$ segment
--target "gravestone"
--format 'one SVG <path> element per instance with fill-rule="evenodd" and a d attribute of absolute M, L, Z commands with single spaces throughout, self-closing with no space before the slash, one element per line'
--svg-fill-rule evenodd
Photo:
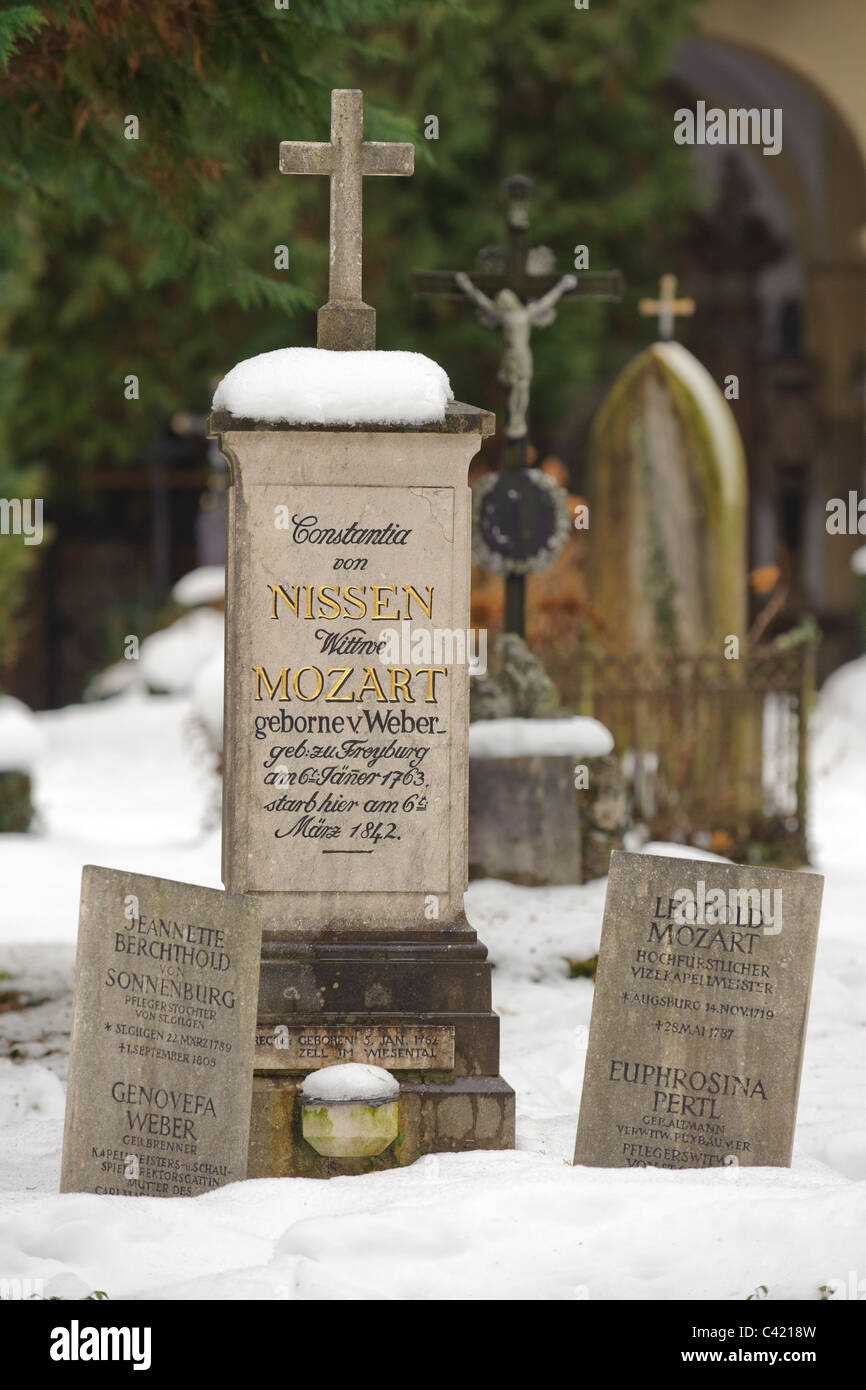
<path fill-rule="evenodd" d="M 405 1164 L 430 1151 L 513 1147 L 514 1093 L 498 1074 L 498 1017 L 491 1011 L 490 962 L 465 918 L 468 706 L 468 667 L 448 658 L 385 662 L 376 645 L 385 627 L 425 636 L 435 654 L 435 633 L 469 628 L 470 499 L 467 466 L 495 422 L 489 413 L 452 402 L 443 419 L 407 428 L 390 423 L 288 424 L 214 411 L 210 426 L 231 466 L 228 523 L 223 879 L 228 891 L 256 898 L 264 926 L 249 1174 L 326 1176 Z M 343 152 L 324 160 L 296 142 L 280 147 L 283 172 L 328 172 L 334 159 L 357 197 L 347 202 L 332 178 L 331 301 L 319 319 L 319 345 L 347 351 L 374 346 L 375 314 L 360 298 L 360 174 L 412 172 L 410 158 L 370 153 L 362 135 L 361 93 L 333 93 L 332 143 Z M 372 1159 L 324 1157 L 302 1138 L 300 1088 L 306 1074 L 318 1067 L 345 1060 L 373 1061 L 400 1071 L 400 1133 L 386 1152 Z M 333 282 L 348 218 L 353 255 L 338 287 Z"/>
<path fill-rule="evenodd" d="M 76 966 L 75 999 L 60 1191 L 152 1196 L 190 1196 L 246 1177 L 260 941 L 255 902 L 216 890 L 87 865 L 84 869 Z"/>
<path fill-rule="evenodd" d="M 594 421 L 590 453 L 589 596 L 608 621 L 599 641 L 618 655 L 674 650 L 687 655 L 721 654 L 728 634 L 744 639 L 747 628 L 746 509 L 747 483 L 742 445 L 734 416 L 721 390 L 702 364 L 680 344 L 662 337 L 627 366 L 610 390 Z M 663 334 L 672 332 L 672 317 L 691 301 L 676 301 L 670 292 L 652 306 L 661 313 Z"/>
<path fill-rule="evenodd" d="M 819 875 L 707 861 L 615 852 L 611 859 L 574 1163 L 603 1167 L 790 1166 L 823 882 Z"/>

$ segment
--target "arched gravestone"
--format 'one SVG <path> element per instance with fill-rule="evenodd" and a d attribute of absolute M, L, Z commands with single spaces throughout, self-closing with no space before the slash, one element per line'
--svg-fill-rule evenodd
<path fill-rule="evenodd" d="M 677 341 L 657 341 L 625 368 L 603 403 L 594 424 L 591 448 L 589 594 L 606 619 L 602 641 L 617 653 L 675 650 L 687 654 L 722 653 L 724 640 L 730 633 L 744 639 L 747 619 L 746 526 L 747 481 L 742 445 L 733 414 L 718 386 L 700 362 Z"/>

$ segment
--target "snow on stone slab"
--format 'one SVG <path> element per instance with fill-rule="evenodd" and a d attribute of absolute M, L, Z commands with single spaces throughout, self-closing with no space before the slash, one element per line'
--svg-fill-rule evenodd
<path fill-rule="evenodd" d="M 317 1103 L 355 1102 L 359 1104 L 395 1100 L 399 1094 L 399 1082 L 388 1072 L 382 1068 L 367 1064 L 351 1063 L 322 1068 L 309 1074 L 301 1085 L 301 1093 L 305 1101 Z"/>
<path fill-rule="evenodd" d="M 471 758 L 506 758 L 568 756 L 575 757 L 601 757 L 610 753 L 614 745 L 613 736 L 603 724 L 591 717 L 578 716 L 558 719 L 534 719 L 512 718 L 475 721 L 469 727 L 469 753 Z"/>
<path fill-rule="evenodd" d="M 172 597 L 177 603 L 185 607 L 192 608 L 222 600 L 225 594 L 225 567 L 221 565 L 209 565 L 197 568 L 183 576 L 172 588 Z"/>
<path fill-rule="evenodd" d="M 197 608 L 180 618 L 170 626 L 151 635 L 140 644 L 140 667 L 142 676 L 150 690 L 167 693 L 178 693 L 190 690 L 203 663 L 223 650 L 224 634 L 224 620 L 222 614 L 207 608 Z"/>
<path fill-rule="evenodd" d="M 294 347 L 264 353 L 236 364 L 219 383 L 213 398 L 213 407 L 239 416 L 273 423 L 335 425 L 382 424 L 401 426 L 439 423 L 444 420 L 447 403 L 454 399 L 449 380 L 441 366 L 419 353 L 403 351 L 339 351 Z"/>
<path fill-rule="evenodd" d="M 0 772 L 30 773 L 42 751 L 43 739 L 36 717 L 22 701 L 10 696 L 0 696 Z"/>
<path fill-rule="evenodd" d="M 665 841 L 650 841 L 641 845 L 637 852 L 658 857 L 677 858 L 708 861 L 725 864 L 732 862 L 729 858 L 698 846 Z"/>

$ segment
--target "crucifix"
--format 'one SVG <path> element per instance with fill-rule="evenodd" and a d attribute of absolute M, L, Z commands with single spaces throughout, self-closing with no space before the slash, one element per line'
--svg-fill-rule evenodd
<path fill-rule="evenodd" d="M 658 315 L 659 322 L 658 327 L 660 341 L 669 341 L 673 339 L 676 317 L 689 317 L 695 312 L 695 302 L 692 298 L 676 299 L 677 277 L 672 274 L 663 274 L 660 278 L 660 296 L 658 300 L 642 299 L 639 303 L 639 313 L 645 316 Z"/>
<path fill-rule="evenodd" d="M 472 272 L 473 284 L 489 297 L 506 288 L 512 290 L 525 304 L 529 299 L 542 296 L 554 288 L 560 280 L 553 267 L 553 253 L 548 247 L 529 247 L 529 195 L 533 182 L 521 175 L 514 175 L 503 182 L 507 197 L 506 221 L 508 246 L 504 253 L 497 248 L 485 248 L 479 253 L 477 269 Z M 567 299 L 617 301 L 622 297 L 623 283 L 620 271 L 607 272 L 582 272 L 563 297 Z M 412 278 L 413 293 L 417 296 L 429 296 L 459 301 L 465 297 L 456 279 L 459 272 L 445 271 L 415 272 Z"/>
<path fill-rule="evenodd" d="M 412 278 L 413 294 L 459 301 L 467 296 L 480 306 L 482 321 L 503 328 L 505 351 L 499 375 L 510 391 L 506 440 L 505 467 L 526 467 L 527 426 L 526 419 L 532 375 L 532 360 L 529 348 L 529 330 L 534 326 L 546 326 L 554 320 L 554 306 L 561 300 L 620 300 L 622 293 L 622 278 L 620 272 L 588 272 L 560 277 L 555 273 L 553 252 L 547 247 L 529 247 L 529 194 L 533 183 L 523 175 L 514 175 L 503 182 L 507 197 L 506 220 L 508 249 L 486 248 L 478 254 L 479 267 L 470 276 L 463 272 L 441 271 L 416 272 Z"/>
<path fill-rule="evenodd" d="M 330 177 L 330 262 L 328 302 L 319 308 L 317 319 L 317 347 L 334 350 L 375 350 L 376 310 L 362 301 L 362 197 L 363 177 L 373 175 L 408 176 L 414 172 L 414 146 L 410 143 L 368 142 L 363 139 L 363 93 L 359 90 L 336 89 L 332 91 L 330 143 L 282 141 L 279 152 L 279 169 L 282 174 L 316 174 Z"/>
<path fill-rule="evenodd" d="M 416 272 L 411 279 L 414 294 L 458 301 L 467 297 L 478 305 L 483 323 L 502 328 L 505 346 L 498 377 L 508 389 L 508 402 L 504 470 L 523 470 L 522 479 L 515 478 L 508 491 L 509 515 L 528 519 L 533 507 L 535 474 L 527 473 L 528 409 L 533 367 L 530 345 L 531 328 L 552 324 L 558 302 L 576 300 L 620 300 L 623 287 L 620 271 L 557 275 L 550 247 L 529 247 L 529 194 L 533 183 L 523 175 L 515 175 L 505 180 L 507 249 L 485 248 L 478 255 L 478 267 L 470 276 L 463 272 L 441 271 Z M 539 523 L 537 559 L 500 557 L 505 574 L 505 630 L 525 634 L 525 570 L 551 563 L 562 540 L 555 502 L 550 496 L 537 499 L 550 529 L 541 545 L 543 524 Z M 500 511 L 493 496 L 488 502 L 492 519 Z M 499 521 L 491 520 L 491 533 L 505 530 Z M 518 572 L 508 572 L 512 562 L 524 567 Z M 529 535 L 520 541 L 530 546 Z"/>
<path fill-rule="evenodd" d="M 577 276 L 564 275 L 541 297 L 524 304 L 511 288 L 503 288 L 497 293 L 495 302 L 490 300 L 464 272 L 457 272 L 454 278 L 459 288 L 479 306 L 481 320 L 489 326 L 500 327 L 503 333 L 504 349 L 498 378 L 508 389 L 506 436 L 507 444 L 525 451 L 530 388 L 533 371 L 530 337 L 532 327 L 548 326 L 555 318 L 555 306 L 561 298 L 578 285 Z"/>

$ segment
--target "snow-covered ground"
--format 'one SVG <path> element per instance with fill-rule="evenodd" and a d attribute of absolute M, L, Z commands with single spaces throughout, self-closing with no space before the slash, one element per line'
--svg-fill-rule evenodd
<path fill-rule="evenodd" d="M 57 1194 L 80 868 L 87 861 L 219 887 L 219 836 L 211 755 L 191 719 L 188 697 L 136 695 L 39 716 L 45 743 L 38 762 L 39 831 L 27 836 L 0 836 L 0 969 L 12 976 L 0 985 L 46 1001 L 23 1011 L 0 1012 L 0 1279 L 41 1280 L 43 1293 L 76 1298 L 96 1288 L 115 1298 L 320 1299 L 744 1299 L 762 1284 L 771 1299 L 818 1299 L 820 1286 L 866 1276 L 866 925 L 866 657 L 828 683 L 815 724 L 812 840 L 815 864 L 827 877 L 793 1169 L 722 1169 L 714 1171 L 598 1170 L 571 1167 L 592 993 L 588 980 L 568 978 L 565 957 L 587 958 L 597 950 L 605 884 L 533 890 L 487 881 L 470 886 L 467 909 L 494 962 L 494 998 L 502 1019 L 502 1073 L 518 1091 L 518 1151 L 428 1157 L 403 1170 L 337 1180 L 252 1180 L 194 1198 L 169 1200 Z"/>

